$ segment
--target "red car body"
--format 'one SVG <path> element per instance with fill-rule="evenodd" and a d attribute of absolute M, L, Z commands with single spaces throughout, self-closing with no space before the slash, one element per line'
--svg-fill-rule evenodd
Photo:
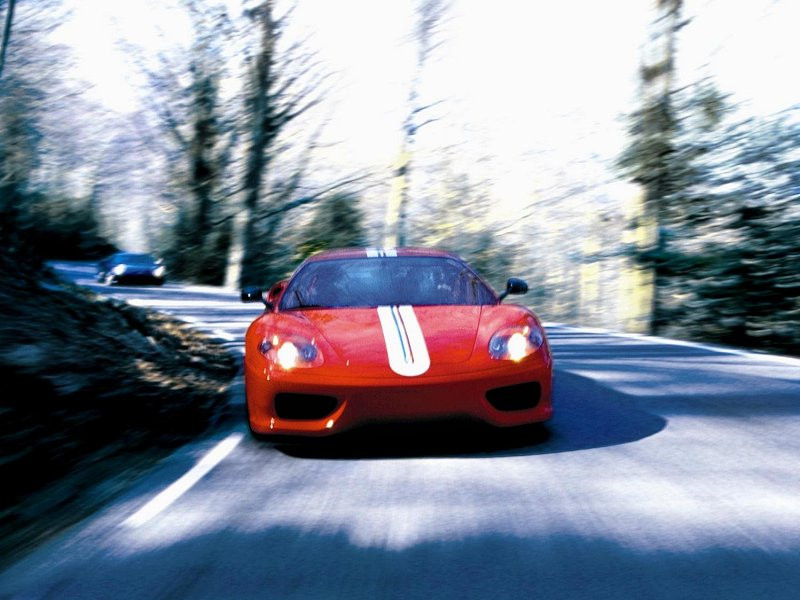
<path fill-rule="evenodd" d="M 243 300 L 263 299 L 268 309 L 250 325 L 246 335 L 244 364 L 248 420 L 252 433 L 312 436 L 331 435 L 363 424 L 391 421 L 396 422 L 467 417 L 502 427 L 545 421 L 551 417 L 552 357 L 541 323 L 533 312 L 521 305 L 507 304 L 456 255 L 428 249 L 371 250 L 346 249 L 322 252 L 306 260 L 288 281 L 277 283 L 266 293 L 253 289 L 242 292 Z"/>

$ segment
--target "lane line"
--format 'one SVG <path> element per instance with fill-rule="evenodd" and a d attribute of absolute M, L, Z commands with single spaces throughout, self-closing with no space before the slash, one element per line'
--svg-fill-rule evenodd
<path fill-rule="evenodd" d="M 238 337 L 219 329 L 212 329 L 211 334 L 215 336 L 228 342 L 236 341 Z"/>
<path fill-rule="evenodd" d="M 558 324 L 550 324 L 545 326 L 557 327 L 562 330 L 605 335 L 612 337 L 634 340 L 644 342 L 660 343 L 666 345 L 680 346 L 706 350 L 712 352 L 737 356 L 753 359 L 765 362 L 772 362 L 795 366 L 800 366 L 800 358 L 782 355 L 756 352 L 746 350 L 714 345 L 691 341 L 667 338 L 642 334 L 621 332 L 590 327 L 583 327 Z"/>
<path fill-rule="evenodd" d="M 226 321 L 200 320 L 195 318 L 191 322 L 188 317 L 174 312 L 173 316 L 185 321 L 196 327 L 221 328 L 229 329 L 227 328 L 247 329 L 252 322 L 252 319 L 237 321 Z"/>
<path fill-rule="evenodd" d="M 256 309 L 251 305 L 238 303 L 234 301 L 220 300 L 209 300 L 193 299 L 189 300 L 171 299 L 161 299 L 150 297 L 146 298 L 138 297 L 127 298 L 120 296 L 130 304 L 142 307 L 160 308 L 223 308 L 231 311 L 252 313 L 256 315 L 263 313 L 263 305 L 260 310 Z"/>
<path fill-rule="evenodd" d="M 142 525 L 167 508 L 201 479 L 226 457 L 243 439 L 243 433 L 233 433 L 219 443 L 212 449 L 186 473 L 153 498 L 140 509 L 123 522 L 123 526 L 135 528 Z"/>

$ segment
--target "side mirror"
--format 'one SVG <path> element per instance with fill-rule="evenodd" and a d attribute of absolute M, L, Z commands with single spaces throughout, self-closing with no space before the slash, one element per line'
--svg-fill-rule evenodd
<path fill-rule="evenodd" d="M 263 290 L 261 288 L 253 286 L 249 286 L 242 289 L 240 296 L 241 301 L 246 303 L 259 302 L 263 302 L 264 300 Z"/>
<path fill-rule="evenodd" d="M 502 301 L 507 295 L 512 294 L 524 294 L 528 292 L 528 286 L 527 282 L 519 278 L 512 277 L 508 279 L 506 289 L 504 292 L 499 295 L 499 301 Z"/>
<path fill-rule="evenodd" d="M 288 283 L 288 280 L 283 280 L 274 284 L 269 290 L 266 295 L 266 301 L 272 304 L 276 304 L 281 294 L 285 288 Z"/>

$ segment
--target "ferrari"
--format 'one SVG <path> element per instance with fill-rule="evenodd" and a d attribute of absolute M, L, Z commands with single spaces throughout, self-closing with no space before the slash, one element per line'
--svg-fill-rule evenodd
<path fill-rule="evenodd" d="M 551 417 L 552 359 L 545 332 L 537 316 L 525 306 L 501 303 L 507 295 L 528 292 L 525 280 L 509 278 L 505 292 L 498 294 L 455 254 L 426 248 L 325 250 L 305 260 L 288 280 L 280 281 L 268 289 L 252 287 L 241 290 L 241 301 L 265 303 L 265 312 L 253 321 L 246 332 L 244 365 L 247 417 L 251 432 L 257 436 L 325 436 L 372 423 L 467 418 L 502 428 L 543 422 Z"/>

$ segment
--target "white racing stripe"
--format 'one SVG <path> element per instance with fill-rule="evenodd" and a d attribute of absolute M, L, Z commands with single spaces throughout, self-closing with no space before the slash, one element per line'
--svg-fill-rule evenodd
<path fill-rule="evenodd" d="M 379 257 L 396 257 L 397 255 L 396 249 L 390 248 L 367 248 L 366 251 L 367 256 L 372 258 Z"/>
<path fill-rule="evenodd" d="M 427 371 L 430 366 L 430 359 L 424 337 L 417 319 L 412 307 L 408 305 L 401 306 L 379 306 L 377 310 L 383 333 L 390 367 L 395 373 L 405 376 L 417 376 Z"/>

